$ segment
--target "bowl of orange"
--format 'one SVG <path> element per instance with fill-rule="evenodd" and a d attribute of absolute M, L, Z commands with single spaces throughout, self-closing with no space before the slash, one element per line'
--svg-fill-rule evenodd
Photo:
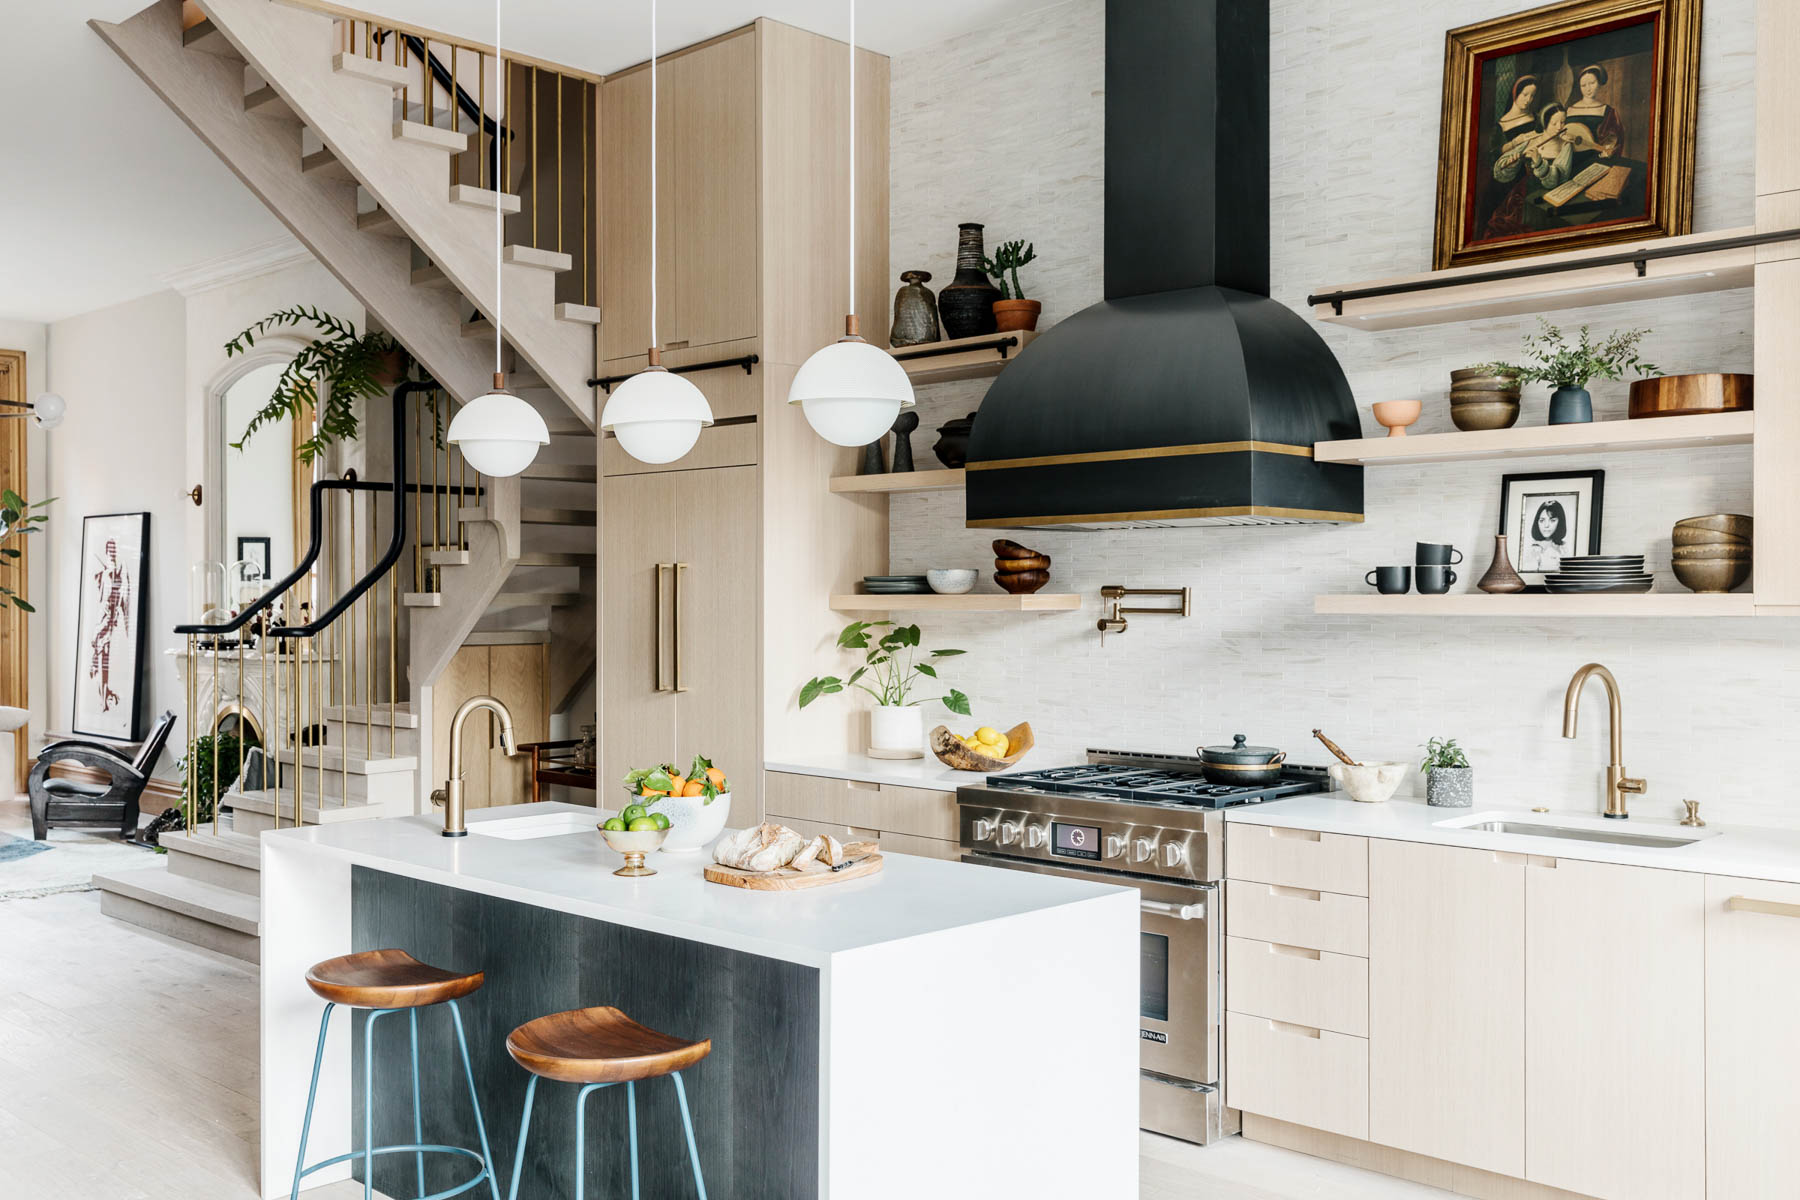
<path fill-rule="evenodd" d="M 634 771 L 625 780 L 631 803 L 642 805 L 649 814 L 662 814 L 669 821 L 668 835 L 661 847 L 662 853 L 696 853 L 711 844 L 723 831 L 731 809 L 730 783 L 724 772 L 703 755 L 696 755 L 685 773 L 670 764 Z"/>

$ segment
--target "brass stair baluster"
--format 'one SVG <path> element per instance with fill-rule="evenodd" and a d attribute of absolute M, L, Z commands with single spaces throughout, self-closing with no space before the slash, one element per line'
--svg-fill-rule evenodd
<path fill-rule="evenodd" d="M 218 750 L 219 738 L 218 717 L 221 696 L 218 674 L 220 652 L 218 646 L 219 636 L 216 632 L 213 636 L 213 648 L 211 653 L 212 677 L 211 713 L 209 717 L 209 735 L 211 739 L 212 763 L 211 784 L 213 817 L 216 831 L 216 821 L 218 794 Z M 189 832 L 195 831 L 191 825 Z"/>
<path fill-rule="evenodd" d="M 194 634 L 188 634 L 187 650 L 187 726 L 188 748 L 182 802 L 184 825 L 191 830 L 192 822 L 190 811 L 196 797 L 194 782 L 197 764 L 195 755 L 196 739 L 195 735 L 197 704 L 197 674 L 199 667 L 196 656 L 197 642 Z"/>

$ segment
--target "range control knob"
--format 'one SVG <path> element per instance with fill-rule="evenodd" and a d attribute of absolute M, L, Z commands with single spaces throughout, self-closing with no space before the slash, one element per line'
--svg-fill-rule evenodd
<path fill-rule="evenodd" d="M 1131 858 L 1132 863 L 1143 863 L 1151 860 L 1155 852 L 1155 839 L 1148 837 L 1138 837 L 1133 840 Z"/>
<path fill-rule="evenodd" d="M 996 821 L 991 818 L 976 818 L 973 822 L 971 828 L 972 839 L 976 841 L 985 841 L 993 839 L 996 830 Z"/>
<path fill-rule="evenodd" d="M 1187 850 L 1184 844 L 1177 842 L 1167 842 L 1162 845 L 1161 863 L 1163 867 L 1169 869 L 1176 869 L 1183 866 L 1187 858 Z"/>
<path fill-rule="evenodd" d="M 1022 829 L 1021 823 L 1016 821 L 1005 821 L 1000 824 L 999 831 L 999 841 L 1001 845 L 1010 845 L 1020 840 Z"/>
<path fill-rule="evenodd" d="M 1103 857 L 1109 859 L 1119 858 L 1123 856 L 1125 847 L 1125 839 L 1123 835 L 1115 834 L 1110 834 L 1105 837 L 1104 844 Z"/>
<path fill-rule="evenodd" d="M 1035 849 L 1044 846 L 1048 841 L 1048 834 L 1046 828 L 1041 825 L 1033 825 L 1026 828 L 1025 833 L 1025 846 L 1029 849 Z"/>

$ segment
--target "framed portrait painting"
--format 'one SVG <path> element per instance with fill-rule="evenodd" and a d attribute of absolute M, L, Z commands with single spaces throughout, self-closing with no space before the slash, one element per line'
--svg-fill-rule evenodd
<path fill-rule="evenodd" d="M 1545 592 L 1545 574 L 1560 570 L 1563 557 L 1600 554 L 1603 502 L 1604 470 L 1510 474 L 1502 477 L 1500 533 L 1506 535 L 1517 571 L 1526 582 L 1528 591 Z"/>
<path fill-rule="evenodd" d="M 78 637 L 72 732 L 135 741 L 141 734 L 144 655 L 149 641 L 144 631 L 148 599 L 145 576 L 148 559 L 150 516 L 148 512 L 88 516 L 84 519 L 79 576 Z"/>
<path fill-rule="evenodd" d="M 1433 269 L 1691 232 L 1701 0 L 1570 0 L 1452 30 L 1447 33 Z"/>

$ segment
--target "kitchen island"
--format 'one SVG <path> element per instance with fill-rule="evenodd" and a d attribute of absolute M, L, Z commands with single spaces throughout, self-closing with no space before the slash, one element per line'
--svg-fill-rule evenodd
<path fill-rule="evenodd" d="M 704 882 L 705 854 L 651 856 L 657 876 L 630 880 L 611 874 L 622 862 L 593 831 L 594 809 L 539 803 L 472 813 L 467 838 L 445 839 L 431 818 L 411 817 L 270 832 L 262 840 L 262 1194 L 280 1197 L 290 1187 L 322 1003 L 303 982 L 310 964 L 341 953 L 395 946 L 447 968 L 486 971 L 487 984 L 464 1003 L 477 1082 L 505 1194 L 526 1078 L 504 1052 L 505 1033 L 526 1019 L 567 1008 L 614 1004 L 651 1027 L 714 1042 L 713 1054 L 688 1073 L 708 1193 L 735 1198 L 1135 1195 L 1137 1164 L 1138 897 L 1135 890 L 888 853 L 880 874 L 799 893 L 754 893 Z M 341 1017 L 333 1023 L 307 1157 L 315 1161 L 351 1150 L 363 1041 Z M 428 1013 L 422 1022 L 427 1142 L 477 1145 L 445 1019 Z M 520 1194 L 538 1200 L 572 1194 L 572 1122 L 562 1084 L 541 1093 Z M 639 1088 L 646 1196 L 691 1195 L 671 1088 Z M 376 1037 L 376 1141 L 410 1141 L 411 1095 L 403 1036 Z M 623 1119 L 597 1096 L 589 1112 L 589 1195 L 625 1195 Z M 406 1192 L 410 1157 L 376 1163 L 376 1188 Z M 427 1181 L 438 1191 L 467 1178 L 466 1166 L 445 1161 Z"/>

